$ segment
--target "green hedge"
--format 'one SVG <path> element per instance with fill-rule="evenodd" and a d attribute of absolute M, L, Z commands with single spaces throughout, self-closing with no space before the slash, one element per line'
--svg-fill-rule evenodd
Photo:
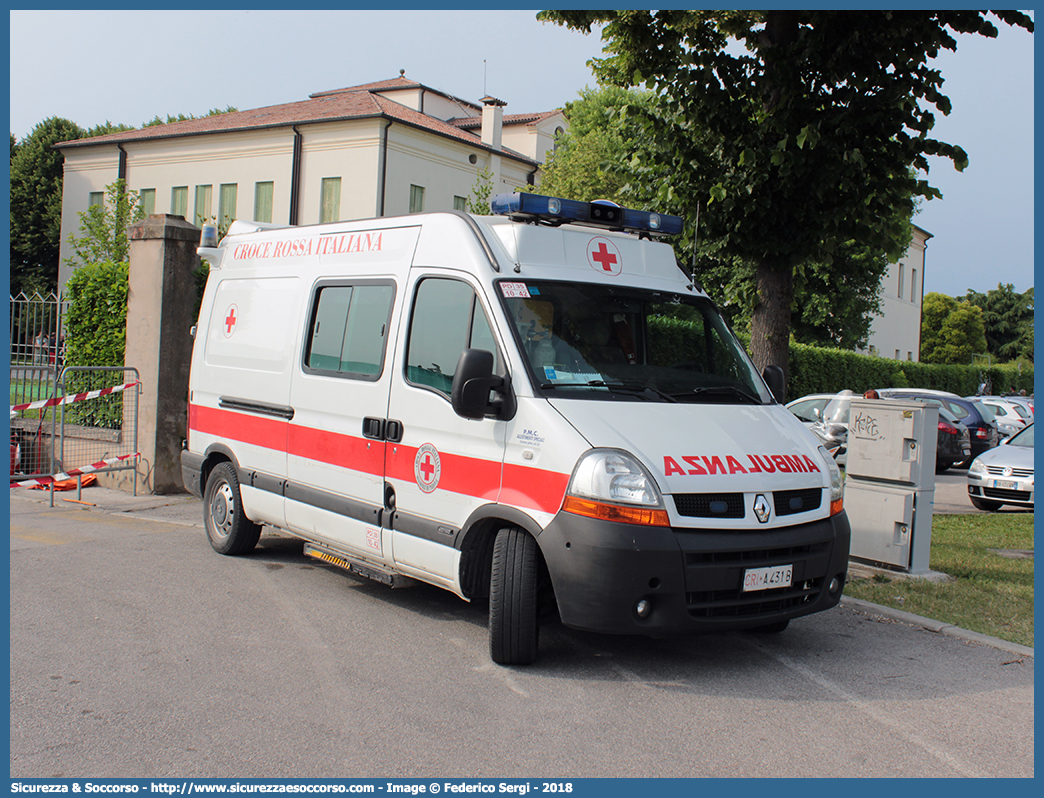
<path fill-rule="evenodd" d="M 75 269 L 66 286 L 66 295 L 70 302 L 65 321 L 66 347 L 65 366 L 107 367 L 124 365 L 128 292 L 128 263 L 105 261 L 81 266 Z M 122 396 L 114 395 L 100 400 L 70 405 L 64 412 L 67 423 L 118 429 L 122 421 Z M 94 384 L 92 380 L 96 375 L 74 372 L 68 379 L 65 390 L 70 393 L 90 391 L 109 386 L 105 384 Z"/>
<path fill-rule="evenodd" d="M 962 396 L 975 395 L 983 377 L 987 375 L 992 382 L 992 392 L 997 395 L 1023 390 L 1033 394 L 1033 368 L 1024 366 L 1020 375 L 1016 364 L 999 364 L 986 368 L 976 365 L 943 365 L 895 360 L 836 349 L 799 344 L 792 341 L 790 345 L 787 396 L 787 402 L 810 394 L 833 393 L 846 389 L 859 393 L 871 388 L 922 388 L 946 391 Z M 750 351 L 749 334 L 736 333 L 744 346 Z"/>

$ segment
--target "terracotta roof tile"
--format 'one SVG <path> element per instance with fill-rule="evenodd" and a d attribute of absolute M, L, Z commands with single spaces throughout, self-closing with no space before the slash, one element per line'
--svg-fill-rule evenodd
<path fill-rule="evenodd" d="M 478 136 L 459 126 L 421 113 L 374 92 L 376 90 L 420 85 L 402 78 L 362 86 L 313 94 L 307 100 L 243 111 L 239 111 L 59 143 L 56 147 L 80 147 L 242 131 L 383 116 L 477 146 L 485 147 Z M 505 148 L 503 152 L 512 157 L 534 163 L 530 158 Z"/>

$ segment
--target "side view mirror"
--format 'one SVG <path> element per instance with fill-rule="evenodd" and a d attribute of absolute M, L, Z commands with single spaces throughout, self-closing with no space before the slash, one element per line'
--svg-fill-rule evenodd
<path fill-rule="evenodd" d="M 466 349 L 461 354 L 455 369 L 451 392 L 451 404 L 455 413 L 464 418 L 478 420 L 488 416 L 502 417 L 506 408 L 506 395 L 510 393 L 505 378 L 493 375 L 494 357 L 490 351 L 475 349 Z M 490 392 L 496 392 L 496 398 L 490 399 Z"/>
<path fill-rule="evenodd" d="M 786 383 L 784 373 L 781 367 L 773 365 L 769 365 L 764 368 L 762 376 L 776 401 L 782 404 L 784 401 L 786 393 Z"/>

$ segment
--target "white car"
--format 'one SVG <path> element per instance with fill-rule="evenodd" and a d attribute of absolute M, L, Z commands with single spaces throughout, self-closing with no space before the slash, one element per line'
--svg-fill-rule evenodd
<path fill-rule="evenodd" d="M 1033 422 L 1034 415 L 1023 404 L 1006 398 L 986 397 L 978 397 L 978 401 L 985 405 L 997 418 L 999 425 L 1010 425 L 1013 429 L 1013 434 L 1024 429 Z"/>
<path fill-rule="evenodd" d="M 1030 508 L 1034 506 L 1033 486 L 1034 480 L 1034 428 L 1032 424 L 1013 437 L 978 456 L 971 464 L 968 474 L 968 490 L 971 503 L 979 510 L 994 511 L 1005 505 Z"/>

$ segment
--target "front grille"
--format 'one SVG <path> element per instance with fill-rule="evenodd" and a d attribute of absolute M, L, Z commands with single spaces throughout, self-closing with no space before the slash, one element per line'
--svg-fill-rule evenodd
<path fill-rule="evenodd" d="M 797 513 L 813 511 L 821 506 L 823 489 L 817 488 L 773 492 L 775 515 L 778 517 Z"/>
<path fill-rule="evenodd" d="M 741 565 L 745 567 L 756 567 L 807 558 L 811 555 L 829 553 L 831 542 L 827 542 L 767 549 L 691 552 L 685 553 L 685 563 L 687 567 L 711 565 Z"/>
<path fill-rule="evenodd" d="M 1013 468 L 1010 477 L 1019 478 L 1027 478 L 1032 477 L 1034 473 L 1034 469 L 1018 468 Z M 1004 467 L 996 466 L 987 466 L 987 471 L 990 475 L 1002 477 L 1006 476 L 1004 473 Z"/>
<path fill-rule="evenodd" d="M 708 494 L 678 494 L 673 497 L 679 515 L 687 517 L 737 519 L 742 519 L 745 515 L 743 503 L 744 493 L 712 493 Z"/>
<path fill-rule="evenodd" d="M 1004 500 L 1028 502 L 1031 496 L 1031 492 L 1025 491 L 1011 490 L 985 487 L 983 490 L 984 495 L 989 498 L 1000 499 Z"/>

